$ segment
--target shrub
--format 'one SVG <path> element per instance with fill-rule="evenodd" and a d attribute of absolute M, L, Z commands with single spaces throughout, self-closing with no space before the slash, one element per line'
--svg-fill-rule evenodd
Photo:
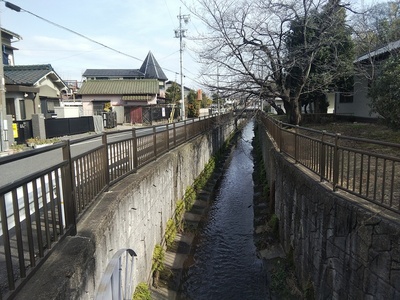
<path fill-rule="evenodd" d="M 185 208 L 186 210 L 190 210 L 192 207 L 196 198 L 196 193 L 193 187 L 188 187 L 185 193 L 184 200 L 185 204 Z"/>
<path fill-rule="evenodd" d="M 177 230 L 181 230 L 182 228 L 182 223 L 183 217 L 185 210 L 185 204 L 183 200 L 178 200 L 176 204 L 175 212 L 175 216 L 174 214 L 176 228 Z"/>
<path fill-rule="evenodd" d="M 159 278 L 160 276 L 160 272 L 164 269 L 164 265 L 165 251 L 163 247 L 161 245 L 157 244 L 154 249 L 152 261 L 153 282 L 154 287 L 158 287 Z"/>
<path fill-rule="evenodd" d="M 175 239 L 177 232 L 175 221 L 173 219 L 169 219 L 167 222 L 167 225 L 165 235 L 165 239 L 167 247 L 167 248 L 171 248 Z"/>
<path fill-rule="evenodd" d="M 373 82 L 369 91 L 369 95 L 372 99 L 370 104 L 372 111 L 378 113 L 390 127 L 397 129 L 400 128 L 400 120 L 398 116 L 400 115 L 400 103 L 399 99 L 400 93 L 400 56 L 393 56 L 386 61 L 383 66 L 381 72 Z"/>
<path fill-rule="evenodd" d="M 138 284 L 133 295 L 133 300 L 151 300 L 151 294 L 148 285 L 145 283 L 143 282 Z"/>

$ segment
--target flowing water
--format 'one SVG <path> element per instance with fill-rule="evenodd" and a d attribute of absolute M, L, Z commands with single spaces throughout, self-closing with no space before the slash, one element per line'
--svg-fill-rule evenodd
<path fill-rule="evenodd" d="M 254 123 L 250 122 L 245 127 L 232 152 L 230 161 L 224 174 L 212 205 L 205 225 L 200 234 L 194 256 L 194 265 L 190 267 L 182 287 L 182 298 L 197 300 L 206 299 L 210 300 L 217 299 L 245 299 L 267 299 L 266 274 L 262 261 L 256 255 L 256 250 L 253 239 L 254 224 L 253 199 L 253 184 L 252 175 L 253 171 L 252 142 L 254 135 Z"/>

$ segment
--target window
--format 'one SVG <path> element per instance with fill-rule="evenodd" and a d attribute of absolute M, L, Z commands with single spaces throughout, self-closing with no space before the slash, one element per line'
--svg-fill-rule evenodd
<path fill-rule="evenodd" d="M 54 105 L 55 107 L 54 102 L 48 100 L 47 103 L 47 112 L 49 113 L 53 113 L 55 112 L 54 107 Z"/>
<path fill-rule="evenodd" d="M 21 120 L 25 120 L 26 118 L 25 102 L 25 100 L 19 100 L 19 101 L 20 108 Z"/>
<path fill-rule="evenodd" d="M 94 101 L 93 104 L 93 114 L 96 115 L 100 115 L 104 112 L 105 104 L 111 102 L 109 101 Z"/>
<path fill-rule="evenodd" d="M 353 101 L 353 94 L 351 93 L 340 93 L 340 95 L 339 102 L 342 103 L 352 103 Z"/>
<path fill-rule="evenodd" d="M 6 101 L 6 114 L 11 115 L 12 115 L 12 116 L 15 121 L 16 115 L 14 103 L 14 98 L 7 98 Z"/>

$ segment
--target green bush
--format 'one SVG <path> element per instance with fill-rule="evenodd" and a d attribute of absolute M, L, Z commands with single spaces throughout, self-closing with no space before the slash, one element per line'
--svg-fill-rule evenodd
<path fill-rule="evenodd" d="M 170 219 L 167 221 L 167 225 L 165 233 L 165 239 L 167 247 L 167 248 L 171 248 L 172 244 L 173 245 L 177 232 L 175 221 L 173 219 Z"/>
<path fill-rule="evenodd" d="M 152 263 L 152 271 L 161 271 L 164 269 L 164 265 L 165 251 L 164 249 L 161 245 L 157 244 L 154 249 Z"/>
<path fill-rule="evenodd" d="M 186 190 L 184 198 L 185 205 L 185 209 L 188 210 L 190 210 L 192 207 L 196 198 L 196 193 L 193 187 L 188 187 Z"/>
<path fill-rule="evenodd" d="M 176 204 L 175 212 L 174 217 L 175 219 L 175 223 L 177 231 L 180 231 L 182 228 L 183 217 L 185 210 L 185 204 L 183 200 L 178 200 Z"/>
<path fill-rule="evenodd" d="M 370 104 L 372 111 L 378 113 L 384 120 L 388 126 L 396 129 L 400 128 L 400 103 L 399 99 L 400 93 L 400 56 L 393 56 L 384 63 L 380 74 L 374 80 L 369 91 L 369 95 L 372 99 Z"/>
<path fill-rule="evenodd" d="M 164 262 L 165 256 L 165 252 L 164 248 L 160 245 L 156 243 L 153 254 L 152 262 L 153 282 L 154 287 L 158 287 L 159 280 L 160 276 L 160 272 L 165 269 Z"/>
<path fill-rule="evenodd" d="M 143 282 L 138 284 L 133 295 L 133 300 L 151 300 L 151 294 L 148 285 L 145 283 Z"/>
<path fill-rule="evenodd" d="M 204 188 L 204 187 L 213 174 L 215 170 L 216 163 L 216 159 L 214 157 L 209 160 L 209 161 L 202 172 L 196 179 L 193 185 L 193 187 L 195 191 L 199 191 Z"/>

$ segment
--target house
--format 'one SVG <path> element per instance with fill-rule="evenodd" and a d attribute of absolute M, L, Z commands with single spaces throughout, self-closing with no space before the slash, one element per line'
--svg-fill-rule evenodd
<path fill-rule="evenodd" d="M 142 107 L 147 106 L 165 103 L 165 91 L 167 78 L 151 51 L 149 52 L 139 69 L 88 69 L 83 73 L 84 81 L 77 94 L 82 98 L 83 110 L 85 115 L 92 115 L 101 114 L 111 103 L 111 109 L 117 113 L 117 123 L 142 123 Z"/>
<path fill-rule="evenodd" d="M 160 92 L 159 83 L 158 79 L 121 79 L 119 80 L 91 80 L 83 83 L 78 93 L 81 97 L 84 114 L 89 115 L 101 115 L 106 109 L 108 105 L 111 105 L 111 109 L 117 113 L 117 123 L 142 123 L 142 107 L 145 106 L 157 104 L 157 100 Z"/>
<path fill-rule="evenodd" d="M 389 43 L 385 46 L 377 49 L 359 57 L 353 63 L 363 72 L 357 72 L 354 76 L 354 83 L 353 94 L 349 94 L 337 93 L 335 99 L 335 112 L 338 114 L 350 114 L 357 117 L 368 118 L 378 118 L 378 113 L 371 113 L 371 109 L 369 105 L 370 101 L 368 94 L 369 87 L 371 83 L 371 77 L 370 73 L 374 67 L 375 75 L 380 66 L 386 59 L 390 57 L 393 51 L 398 51 L 400 47 L 400 40 Z"/>
<path fill-rule="evenodd" d="M 171 87 L 172 87 L 173 84 L 176 84 L 179 89 L 181 88 L 181 84 L 177 82 L 169 80 L 166 83 L 166 90 Z M 192 89 L 188 88 L 189 87 L 184 86 L 184 98 L 186 98 Z"/>
<path fill-rule="evenodd" d="M 37 114 L 42 113 L 46 119 L 55 116 L 55 107 L 59 107 L 61 95 L 68 87 L 49 64 L 44 65 L 18 65 L 20 66 L 8 65 L 4 66 L 4 71 L 6 95 L 6 108 L 7 114 L 12 116 L 15 121 L 31 119 L 32 114 Z"/>
<path fill-rule="evenodd" d="M 22 37 L 15 33 L 8 30 L 4 28 L 1 28 L 1 36 L 3 59 L 3 65 L 14 65 L 14 50 L 19 50 L 13 46 L 12 43 L 22 40 Z"/>

